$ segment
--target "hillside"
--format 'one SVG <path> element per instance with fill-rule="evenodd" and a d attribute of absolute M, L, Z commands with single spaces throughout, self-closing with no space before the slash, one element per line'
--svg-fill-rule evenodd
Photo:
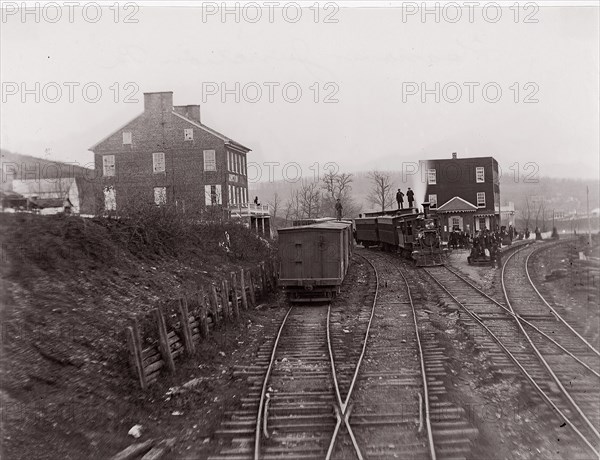
<path fill-rule="evenodd" d="M 151 436 L 164 436 L 168 428 L 175 429 L 172 423 L 165 423 L 173 411 L 164 408 L 164 396 L 169 380 L 143 393 L 130 373 L 124 331 L 131 315 L 140 315 L 144 329 L 143 315 L 151 309 L 174 302 L 182 295 L 197 292 L 198 287 L 220 279 L 236 268 L 253 266 L 271 253 L 270 244 L 239 224 L 180 222 L 166 212 L 138 222 L 73 217 L 20 214 L 0 214 L 3 255 L 0 274 L 2 293 L 0 318 L 2 322 L 1 384 L 2 424 L 2 458 L 107 458 L 132 440 L 126 434 L 133 424 L 143 421 Z M 227 350 L 228 343 L 238 344 L 237 334 L 246 327 L 236 326 L 207 344 L 200 354 L 209 365 L 190 364 L 198 372 L 212 370 L 218 350 Z"/>
<path fill-rule="evenodd" d="M 2 172 L 2 181 L 0 187 L 3 190 L 12 190 L 12 180 L 31 179 L 35 179 L 39 180 L 69 177 L 85 177 L 89 179 L 94 179 L 93 164 L 85 165 L 77 165 L 15 153 L 2 149 L 0 152 L 0 164 Z"/>
<path fill-rule="evenodd" d="M 513 202 L 517 211 L 522 211 L 526 209 L 525 198 L 531 199 L 537 197 L 543 197 L 548 214 L 553 209 L 557 211 L 575 211 L 579 214 L 585 213 L 586 207 L 586 187 L 589 187 L 590 210 L 600 206 L 600 181 L 594 180 L 567 179 L 548 177 L 541 177 L 535 182 L 526 182 L 523 176 L 515 178 L 512 173 L 502 176 L 500 182 L 502 203 Z M 282 180 L 270 182 L 259 182 L 250 185 L 249 196 L 258 195 L 262 203 L 273 203 L 275 193 L 277 193 L 280 201 L 278 215 L 281 216 L 292 191 L 297 190 L 302 186 L 302 182 L 288 182 Z M 375 210 L 374 206 L 368 201 L 368 196 L 372 186 L 367 172 L 353 172 L 351 187 L 351 195 L 364 212 Z M 407 187 L 411 187 L 415 190 L 425 189 L 418 176 L 407 176 L 403 178 L 401 171 L 389 171 L 394 191 L 401 187 L 405 192 Z"/>

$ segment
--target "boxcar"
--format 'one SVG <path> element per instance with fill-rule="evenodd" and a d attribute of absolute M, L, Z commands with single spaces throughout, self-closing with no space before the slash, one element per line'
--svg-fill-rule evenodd
<path fill-rule="evenodd" d="M 364 218 L 358 218 L 354 220 L 356 231 L 356 240 L 358 244 L 361 244 L 365 247 L 375 246 L 379 245 L 379 238 L 378 234 L 377 221 L 375 217 L 368 217 Z"/>
<path fill-rule="evenodd" d="M 298 219 L 293 221 L 292 224 L 294 226 L 304 226 L 318 224 L 327 222 L 336 221 L 336 219 L 331 217 L 326 217 L 324 218 Z"/>
<path fill-rule="evenodd" d="M 327 301 L 334 297 L 339 291 L 348 269 L 353 249 L 352 227 L 351 223 L 340 221 L 331 221 L 317 224 L 284 228 L 278 230 L 279 240 L 279 285 L 283 287 L 291 301 Z"/>
<path fill-rule="evenodd" d="M 400 217 L 394 216 L 381 216 L 376 218 L 378 230 L 379 240 L 384 250 L 389 250 L 398 246 L 399 240 L 398 233 Z"/>

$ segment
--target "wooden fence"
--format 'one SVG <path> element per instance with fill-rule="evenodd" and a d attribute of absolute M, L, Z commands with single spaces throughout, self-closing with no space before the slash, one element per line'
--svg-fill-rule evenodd
<path fill-rule="evenodd" d="M 176 324 L 170 325 L 165 317 L 164 308 L 157 308 L 151 312 L 153 321 L 156 326 L 158 337 L 152 337 L 154 345 L 143 348 L 144 341 L 137 317 L 132 320 L 132 325 L 126 328 L 130 366 L 142 389 L 154 383 L 165 370 L 171 373 L 175 371 L 175 360 L 183 356 L 195 354 L 197 343 L 209 336 L 211 330 L 219 325 L 238 321 L 240 316 L 240 308 L 245 310 L 255 306 L 258 300 L 265 297 L 269 291 L 274 291 L 277 284 L 277 276 L 274 261 L 261 262 L 255 269 L 241 269 L 230 274 L 230 278 L 222 280 L 221 283 L 200 287 L 195 293 L 189 294 L 178 299 Z"/>

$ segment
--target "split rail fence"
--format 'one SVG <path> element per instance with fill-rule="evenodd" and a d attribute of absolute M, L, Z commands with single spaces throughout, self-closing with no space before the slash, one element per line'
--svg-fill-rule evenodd
<path fill-rule="evenodd" d="M 255 269 L 241 269 L 230 274 L 230 278 L 222 280 L 220 284 L 213 284 L 199 288 L 195 294 L 183 296 L 177 300 L 177 321 L 171 327 L 165 316 L 165 310 L 162 306 L 151 311 L 152 321 L 156 326 L 158 337 L 149 337 L 155 344 L 144 348 L 143 344 L 147 342 L 141 333 L 138 318 L 132 318 L 132 324 L 126 330 L 130 366 L 142 389 L 154 383 L 165 370 L 171 373 L 175 371 L 175 360 L 183 356 L 190 356 L 194 354 L 198 343 L 209 336 L 210 331 L 221 324 L 234 323 L 240 319 L 240 308 L 245 310 L 256 307 L 257 301 L 276 289 L 277 277 L 274 261 L 261 262 Z"/>

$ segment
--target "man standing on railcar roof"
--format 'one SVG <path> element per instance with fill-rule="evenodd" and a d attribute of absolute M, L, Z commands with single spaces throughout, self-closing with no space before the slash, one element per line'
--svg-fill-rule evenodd
<path fill-rule="evenodd" d="M 414 193 L 409 186 L 406 196 L 407 196 L 408 204 L 409 208 L 411 208 L 413 207 L 414 197 Z"/>
<path fill-rule="evenodd" d="M 338 221 L 342 219 L 342 213 L 343 207 L 339 198 L 336 200 L 335 207 L 336 212 L 337 216 L 337 219 Z"/>
<path fill-rule="evenodd" d="M 401 192 L 401 189 L 398 189 L 396 196 L 396 198 L 398 205 L 398 210 L 403 209 L 403 203 L 404 193 Z"/>

